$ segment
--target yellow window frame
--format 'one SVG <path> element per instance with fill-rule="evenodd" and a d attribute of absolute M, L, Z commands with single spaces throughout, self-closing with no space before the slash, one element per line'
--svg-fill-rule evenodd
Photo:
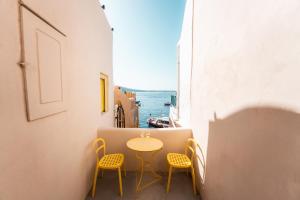
<path fill-rule="evenodd" d="M 100 73 L 100 109 L 102 113 L 107 112 L 108 110 L 108 76 L 106 74 Z"/>

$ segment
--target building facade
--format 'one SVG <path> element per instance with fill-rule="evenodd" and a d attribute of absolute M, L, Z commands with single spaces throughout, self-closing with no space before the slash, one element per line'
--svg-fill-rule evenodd
<path fill-rule="evenodd" d="M 300 14 L 299 9 L 300 5 L 299 1 L 275 1 L 260 0 L 248 1 L 232 0 L 228 1 L 216 0 L 187 0 L 181 39 L 178 44 L 179 52 L 179 85 L 178 89 L 179 121 L 193 129 L 193 134 L 202 147 L 206 157 L 207 170 L 205 174 L 200 168 L 199 173 L 203 179 L 202 195 L 204 199 L 212 200 L 221 199 L 229 200 L 252 199 L 298 199 L 300 195 L 300 176 L 299 171 L 300 163 L 298 152 L 300 148 L 299 129 L 300 96 L 298 92 L 300 88 L 298 74 L 300 73 L 299 46 Z"/>
<path fill-rule="evenodd" d="M 122 91 L 120 86 L 115 86 L 114 90 L 114 94 L 115 114 L 116 112 L 115 118 L 115 127 L 124 128 L 138 128 L 139 126 L 139 106 L 137 105 L 136 98 L 136 94 L 132 92 L 126 91 Z M 122 109 L 124 113 L 124 117 L 120 116 L 116 113 L 118 108 L 122 108 Z M 121 120 L 124 122 L 121 122 L 121 126 L 119 126 L 117 121 L 118 121 Z M 120 118 L 122 119 L 117 119 Z"/>
<path fill-rule="evenodd" d="M 111 28 L 98 1 L 94 0 L 85 1 L 79 0 L 54 0 L 50 1 L 38 0 L 9 0 L 2 0 L 0 4 L 0 58 L 1 62 L 0 73 L 0 164 L 0 199 L 10 200 L 23 199 L 80 200 L 85 199 L 91 185 L 91 180 L 95 162 L 95 156 L 90 143 L 97 135 L 97 128 L 102 127 L 113 127 L 113 105 L 112 40 L 113 38 Z M 100 85 L 100 77 L 101 73 L 106 75 L 108 92 L 107 100 L 108 108 L 105 112 L 101 112 Z M 57 107 L 55 98 L 60 95 L 64 96 L 57 101 L 64 101 L 63 107 Z M 67 84 L 60 91 L 60 81 Z M 33 90 L 40 85 L 40 93 Z M 36 101 L 35 97 L 40 95 L 40 103 Z M 55 70 L 57 63 L 62 71 Z M 39 72 L 39 82 L 34 76 Z"/>

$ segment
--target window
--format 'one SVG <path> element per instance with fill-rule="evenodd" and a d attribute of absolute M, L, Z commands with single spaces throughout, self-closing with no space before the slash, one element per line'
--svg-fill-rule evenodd
<path fill-rule="evenodd" d="M 62 112 L 67 110 L 67 96 L 66 92 L 67 88 L 67 73 L 64 73 L 67 65 L 64 58 L 66 39 L 65 35 L 48 22 L 46 22 L 42 17 L 38 15 L 32 10 L 22 3 L 21 11 L 22 17 L 22 56 L 20 64 L 24 69 L 24 78 L 26 89 L 27 120 L 30 121 L 46 117 L 58 113 Z M 26 63 L 30 63 L 30 66 L 26 67 Z"/>
<path fill-rule="evenodd" d="M 101 112 L 107 112 L 108 110 L 108 76 L 102 73 L 100 75 L 100 98 Z"/>

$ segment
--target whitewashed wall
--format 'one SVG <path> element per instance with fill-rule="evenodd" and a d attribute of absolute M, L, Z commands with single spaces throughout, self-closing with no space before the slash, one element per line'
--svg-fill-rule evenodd
<path fill-rule="evenodd" d="M 23 0 L 27 5 L 60 29 L 67 35 L 67 49 L 65 53 L 68 72 L 67 77 L 69 102 L 67 111 L 65 112 L 30 122 L 26 120 L 25 97 L 22 72 L 20 66 L 16 63 L 20 62 L 20 38 L 18 6 L 18 0 L 0 0 L 0 7 L 0 105 L 0 199 L 7 200 L 15 200 L 19 199 L 26 200 L 40 199 L 49 200 L 80 200 L 84 199 L 91 186 L 95 157 L 90 143 L 97 135 L 97 127 L 113 127 L 113 110 L 112 53 L 112 33 L 103 11 L 97 0 L 82 1 L 78 0 L 53 0 L 49 1 L 39 0 Z M 109 112 L 104 114 L 100 113 L 99 79 L 101 71 L 109 76 L 110 84 Z"/>
<path fill-rule="evenodd" d="M 179 103 L 178 107 L 180 124 L 183 126 L 188 126 L 190 117 L 190 86 L 191 76 L 192 54 L 192 1 L 187 1 L 185 8 L 185 10 L 181 34 L 180 39 L 177 46 L 178 56 L 178 93 L 178 103 Z"/>
<path fill-rule="evenodd" d="M 190 123 L 194 136 L 202 146 L 206 156 L 207 168 L 202 193 L 203 199 L 223 199 L 227 200 L 254 199 L 300 199 L 300 176 L 299 171 L 300 163 L 298 152 L 300 148 L 299 129 L 300 119 L 299 115 L 300 107 L 299 55 L 300 51 L 300 23 L 300 2 L 296 0 L 287 1 L 283 0 L 276 1 L 262 0 L 247 1 L 243 0 L 194 0 L 194 22 L 192 86 L 191 100 L 189 104 L 188 95 L 181 92 L 180 105 L 187 104 L 191 106 Z M 180 43 L 189 43 L 181 37 Z M 186 4 L 191 4 L 192 0 L 188 0 Z M 183 24 L 190 24 L 185 20 Z M 183 27 L 183 31 L 190 32 Z"/>

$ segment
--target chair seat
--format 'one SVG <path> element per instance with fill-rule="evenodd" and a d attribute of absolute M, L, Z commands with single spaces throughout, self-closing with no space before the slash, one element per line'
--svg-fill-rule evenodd
<path fill-rule="evenodd" d="M 124 155 L 122 154 L 118 154 L 118 153 L 116 154 L 108 154 L 102 157 L 98 164 L 99 167 L 105 169 L 114 169 L 118 168 L 122 166 L 124 159 Z"/>
<path fill-rule="evenodd" d="M 191 167 L 191 161 L 188 156 L 184 155 L 186 154 L 173 153 L 169 153 L 167 154 L 167 158 L 169 165 L 173 166 L 171 167 L 182 168 L 187 168 Z"/>

